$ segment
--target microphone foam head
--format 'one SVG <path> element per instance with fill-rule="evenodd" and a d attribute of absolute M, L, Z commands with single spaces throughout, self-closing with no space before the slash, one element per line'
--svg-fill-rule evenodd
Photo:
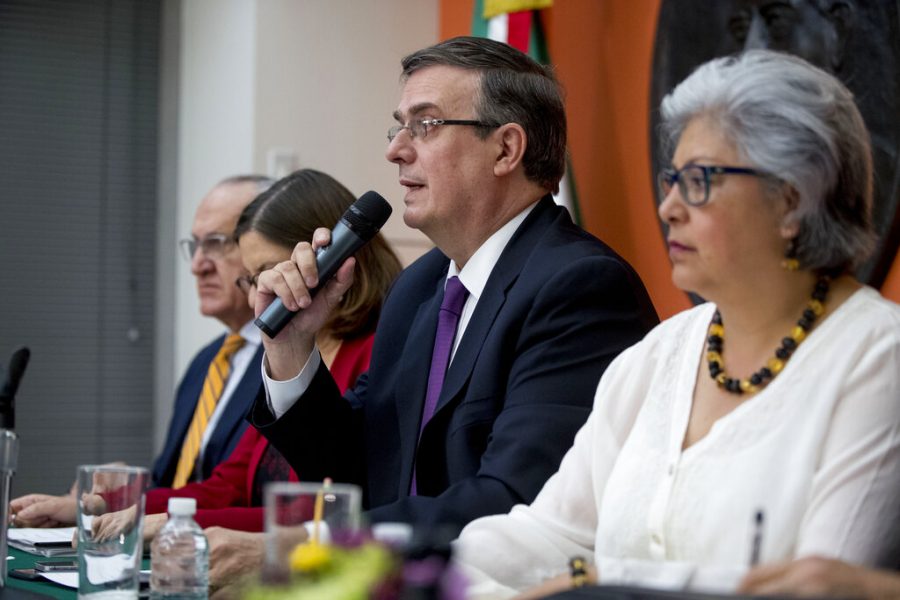
<path fill-rule="evenodd" d="M 348 212 L 352 211 L 357 216 L 363 219 L 372 227 L 379 230 L 384 224 L 392 213 L 392 209 L 390 205 L 381 195 L 374 191 L 368 191 L 359 198 L 350 208 Z"/>

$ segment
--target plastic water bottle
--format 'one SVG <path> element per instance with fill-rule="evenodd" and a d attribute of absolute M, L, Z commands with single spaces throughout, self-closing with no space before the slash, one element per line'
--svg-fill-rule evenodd
<path fill-rule="evenodd" d="M 158 600 L 204 600 L 208 598 L 209 549 L 207 540 L 202 530 L 192 517 L 196 511 L 196 500 L 189 498 L 170 498 L 168 504 L 169 519 L 159 532 L 151 545 L 151 598 Z"/>

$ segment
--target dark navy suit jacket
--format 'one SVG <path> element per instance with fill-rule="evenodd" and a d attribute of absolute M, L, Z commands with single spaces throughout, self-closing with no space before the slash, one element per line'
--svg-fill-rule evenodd
<path fill-rule="evenodd" d="M 177 390 L 175 404 L 164 447 L 155 462 L 152 471 L 152 486 L 157 487 L 170 487 L 173 481 L 182 446 L 198 402 L 209 366 L 225 339 L 224 334 L 202 349 L 191 362 Z M 261 387 L 260 366 L 264 348 L 260 345 L 238 385 L 235 389 L 204 450 L 200 479 L 208 478 L 216 466 L 230 455 L 248 425 L 245 419 L 253 400 Z"/>
<path fill-rule="evenodd" d="M 601 242 L 572 223 L 566 210 L 543 198 L 513 236 L 492 271 L 448 371 L 436 411 L 417 442 L 435 332 L 449 260 L 436 248 L 401 273 L 386 299 L 376 333 L 369 371 L 342 397 L 323 364 L 306 393 L 276 422 L 262 391 L 251 412 L 251 422 L 273 442 L 304 480 L 333 479 L 361 484 L 371 521 L 404 521 L 426 526 L 449 525 L 457 530 L 478 516 L 507 512 L 515 503 L 530 502 L 556 469 L 590 411 L 596 386 L 606 366 L 624 349 L 638 341 L 658 320 L 644 287 L 629 265 Z M 418 496 L 408 496 L 415 462 Z"/>

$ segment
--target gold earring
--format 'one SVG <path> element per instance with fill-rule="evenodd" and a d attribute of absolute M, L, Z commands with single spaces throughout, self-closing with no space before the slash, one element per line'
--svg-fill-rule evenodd
<path fill-rule="evenodd" d="M 788 271 L 795 271 L 799 270 L 799 263 L 798 259 L 794 258 L 789 258 L 787 257 L 781 261 L 781 266 Z"/>
<path fill-rule="evenodd" d="M 784 258 L 781 262 L 781 267 L 791 272 L 799 270 L 800 265 L 799 261 L 796 257 L 796 242 L 793 238 L 788 241 L 788 245 L 785 251 Z"/>

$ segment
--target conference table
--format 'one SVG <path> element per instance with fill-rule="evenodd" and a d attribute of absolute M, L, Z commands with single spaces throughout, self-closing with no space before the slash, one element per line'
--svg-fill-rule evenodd
<path fill-rule="evenodd" d="M 751 600 L 751 598 L 742 596 L 655 590 L 642 588 L 613 586 L 603 587 L 588 587 L 572 590 L 554 595 L 546 600 Z M 50 598 L 61 600 L 77 600 L 77 589 L 62 587 L 43 578 L 31 581 L 8 577 L 5 589 L 0 587 L 0 600 L 46 600 Z M 34 567 L 34 561 L 47 559 L 46 558 L 9 547 L 8 555 L 14 557 L 8 562 L 8 570 Z M 142 569 L 149 569 L 149 557 L 144 557 Z M 766 600 L 778 600 L 777 596 Z"/>

